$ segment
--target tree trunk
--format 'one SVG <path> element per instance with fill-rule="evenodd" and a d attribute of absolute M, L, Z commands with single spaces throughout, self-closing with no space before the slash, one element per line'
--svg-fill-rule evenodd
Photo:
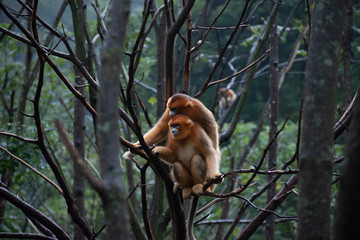
<path fill-rule="evenodd" d="M 301 145 L 299 180 L 298 233 L 298 240 L 304 239 L 308 240 L 315 239 L 330 239 L 330 203 L 332 168 L 333 131 L 335 108 L 336 86 L 337 85 L 341 34 L 343 15 L 343 4 L 341 0 L 333 1 L 326 1 L 316 2 L 314 12 L 312 19 L 311 37 L 306 72 L 303 117 L 303 123 Z"/>
<path fill-rule="evenodd" d="M 360 179 L 359 170 L 360 172 L 360 160 L 359 162 L 360 154 L 360 98 L 357 98 L 355 106 L 355 111 L 349 137 L 350 141 L 349 142 L 343 172 L 340 181 L 340 189 L 338 194 L 338 198 L 335 216 L 333 240 L 353 239 L 357 235 L 360 224 L 360 211 L 359 207 L 360 201 L 360 190 L 358 186 Z"/>
<path fill-rule="evenodd" d="M 360 192 L 357 183 L 359 180 L 360 161 L 359 163 L 360 151 L 360 99 L 357 97 L 355 104 L 355 111 L 352 124 L 350 128 L 351 130 L 347 136 L 346 147 L 347 152 L 343 172 L 340 181 L 340 189 L 338 195 L 335 217 L 333 240 L 348 239 L 352 239 L 357 234 L 360 223 L 360 211 L 358 207 L 360 203 Z M 348 0 L 347 5 L 345 19 L 345 29 L 343 46 L 344 46 L 343 58 L 344 64 L 344 93 L 345 99 L 344 104 L 348 104 L 346 98 L 351 94 L 349 88 L 346 92 L 346 82 L 350 85 L 351 74 L 350 67 L 350 53 L 351 33 L 353 9 L 353 0 Z"/>
<path fill-rule="evenodd" d="M 119 143 L 119 129 L 118 118 L 119 82 L 120 70 L 125 40 L 126 30 L 130 9 L 130 0 L 112 0 L 108 16 L 109 22 L 101 58 L 102 67 L 100 73 L 100 86 L 98 104 L 98 121 L 97 125 L 101 175 L 104 190 L 101 195 L 107 228 L 106 229 L 106 239 L 110 240 L 117 239 L 130 239 L 130 222 L 127 204 L 127 197 L 123 179 L 124 175 L 120 165 L 119 152 L 120 148 Z"/>
<path fill-rule="evenodd" d="M 269 142 L 274 137 L 278 130 L 278 84 L 279 79 L 278 60 L 278 44 L 277 21 L 277 16 L 275 18 L 269 38 L 269 48 L 271 49 L 270 56 L 270 117 Z M 275 169 L 277 164 L 277 140 L 275 140 L 269 149 L 268 156 L 268 169 L 271 170 Z M 272 240 L 275 238 L 274 235 L 275 222 L 274 215 L 270 215 L 266 220 L 265 229 L 265 236 L 267 240 Z M 267 194 L 267 204 L 272 200 L 276 193 L 276 182 L 269 187 Z M 269 183 L 275 176 L 273 175 L 269 175 L 267 176 Z M 279 3 L 272 3 L 271 10 L 274 6 L 273 5 Z"/>
<path fill-rule="evenodd" d="M 73 24 L 76 46 L 75 48 L 76 54 L 80 60 L 85 65 L 86 60 L 84 27 L 85 25 L 84 4 L 84 0 L 70 0 L 69 2 L 72 12 Z M 74 145 L 81 156 L 84 160 L 85 152 L 85 110 L 83 104 L 74 96 L 74 118 L 73 122 L 74 130 Z M 84 202 L 85 200 L 84 196 L 85 188 L 84 179 L 80 172 L 75 163 L 73 164 L 74 172 L 74 178 L 72 190 L 74 195 L 74 201 L 81 215 L 84 216 L 85 212 Z M 84 90 L 85 80 L 79 70 L 74 66 L 75 83 L 75 87 L 83 96 L 85 91 Z M 76 224 L 74 227 L 74 240 L 85 240 L 85 235 Z"/>

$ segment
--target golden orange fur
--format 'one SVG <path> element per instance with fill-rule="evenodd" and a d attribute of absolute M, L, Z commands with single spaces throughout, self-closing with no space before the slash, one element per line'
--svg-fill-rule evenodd
<path fill-rule="evenodd" d="M 185 115 L 178 114 L 169 120 L 169 130 L 167 145 L 165 146 L 158 146 L 153 149 L 153 153 L 157 155 L 166 162 L 173 165 L 173 172 L 175 180 L 174 192 L 177 192 L 180 186 L 184 187 L 183 196 L 185 199 L 189 197 L 191 193 L 199 196 L 203 191 L 203 185 L 210 180 L 213 176 L 209 175 L 209 172 L 215 172 L 218 171 L 218 162 L 217 153 L 210 138 L 204 130 L 200 126 Z M 213 183 L 206 191 L 213 191 L 215 185 Z"/>
<path fill-rule="evenodd" d="M 218 126 L 215 120 L 214 116 L 211 111 L 206 108 L 204 104 L 200 101 L 187 95 L 178 93 L 172 96 L 168 101 L 166 110 L 155 126 L 148 132 L 144 135 L 144 139 L 146 143 L 150 146 L 154 144 L 158 143 L 165 139 L 168 135 L 169 129 L 168 124 L 172 117 L 181 114 L 186 116 L 203 129 L 210 139 L 213 147 L 215 150 L 215 156 L 216 162 L 212 163 L 213 164 L 207 162 L 208 168 L 208 175 L 211 179 L 221 175 L 219 169 L 221 158 L 218 141 Z"/>

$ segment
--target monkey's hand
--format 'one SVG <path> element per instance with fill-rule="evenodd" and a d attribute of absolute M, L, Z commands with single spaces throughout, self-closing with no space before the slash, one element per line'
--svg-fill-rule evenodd
<path fill-rule="evenodd" d="M 134 144 L 137 149 L 142 150 L 143 150 L 143 149 L 142 145 L 138 142 L 137 142 Z M 155 143 L 154 145 L 148 147 L 151 149 L 155 148 L 156 147 Z"/>
<path fill-rule="evenodd" d="M 140 143 L 139 141 L 134 144 L 135 145 L 137 149 L 143 149 L 143 148 Z"/>
<path fill-rule="evenodd" d="M 152 149 L 152 153 L 166 162 L 170 164 L 173 164 L 176 159 L 176 158 L 173 151 L 170 148 L 162 146 L 157 146 Z"/>
<path fill-rule="evenodd" d="M 160 154 L 157 147 L 154 146 L 152 149 L 152 153 L 156 156 L 159 157 L 159 153 Z"/>
<path fill-rule="evenodd" d="M 211 182 L 213 184 L 218 184 L 222 183 L 225 176 L 225 174 L 219 173 L 220 174 L 210 179 L 212 180 L 208 181 Z"/>

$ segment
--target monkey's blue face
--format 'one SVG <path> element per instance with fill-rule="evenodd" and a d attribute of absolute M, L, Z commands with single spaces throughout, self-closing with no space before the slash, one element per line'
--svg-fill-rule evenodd
<path fill-rule="evenodd" d="M 177 109 L 175 108 L 170 108 L 170 109 L 169 113 L 170 117 L 174 117 L 176 114 Z"/>
<path fill-rule="evenodd" d="M 179 124 L 175 124 L 171 125 L 171 131 L 172 135 L 176 135 L 179 134 L 179 130 L 178 127 L 179 129 Z"/>

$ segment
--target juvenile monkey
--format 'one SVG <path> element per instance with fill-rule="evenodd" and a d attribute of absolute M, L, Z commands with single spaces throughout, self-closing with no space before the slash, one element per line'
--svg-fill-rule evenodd
<path fill-rule="evenodd" d="M 217 157 L 217 153 L 210 138 L 202 128 L 188 117 L 184 115 L 179 114 L 170 119 L 168 124 L 169 132 L 166 146 L 158 146 L 153 149 L 153 153 L 155 154 L 168 163 L 173 164 L 173 172 L 175 180 L 174 193 L 177 192 L 179 187 L 183 186 L 183 196 L 185 199 L 189 198 L 190 194 L 200 195 L 203 191 L 203 185 L 213 177 L 209 175 L 210 169 L 218 170 Z M 213 191 L 215 184 L 212 184 L 206 191 Z"/>
<path fill-rule="evenodd" d="M 214 116 L 211 111 L 206 108 L 203 103 L 196 99 L 186 95 L 178 93 L 173 95 L 168 101 L 166 110 L 155 126 L 144 135 L 144 139 L 147 145 L 151 146 L 164 140 L 168 135 L 169 131 L 169 127 L 168 125 L 171 119 L 177 115 L 180 114 L 187 116 L 193 122 L 203 130 L 209 138 L 213 148 L 215 150 L 214 157 L 210 158 L 206 158 L 206 165 L 209 166 L 207 171 L 207 175 L 210 179 L 221 175 L 219 171 L 219 167 L 221 159 L 221 156 L 218 144 L 218 126 L 215 120 Z"/>
<path fill-rule="evenodd" d="M 220 117 L 223 113 L 224 113 L 226 109 L 230 107 L 231 105 L 235 100 L 237 96 L 234 92 L 233 90 L 225 88 L 220 88 L 218 92 L 218 93 L 220 97 L 218 113 Z"/>

